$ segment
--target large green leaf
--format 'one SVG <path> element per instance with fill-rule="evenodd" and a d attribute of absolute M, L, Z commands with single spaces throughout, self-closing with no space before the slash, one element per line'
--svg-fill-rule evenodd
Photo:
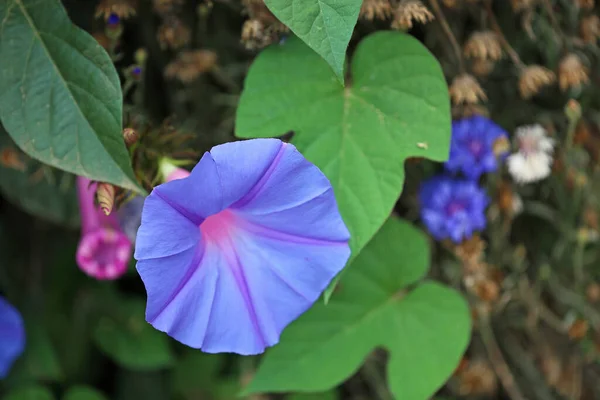
<path fill-rule="evenodd" d="M 280 46 L 274 46 L 264 51 L 253 64 L 247 77 L 236 118 L 236 135 L 245 138 L 280 136 L 292 129 L 295 133 L 292 142 L 311 161 L 325 173 L 333 185 L 342 215 L 351 233 L 351 249 L 355 257 L 388 217 L 402 190 L 404 178 L 403 163 L 408 156 L 419 156 L 443 161 L 448 157 L 450 132 L 450 112 L 447 87 L 439 64 L 423 45 L 410 36 L 394 32 L 379 32 L 368 37 L 359 45 L 352 63 L 352 86 L 345 88 L 341 87 L 325 62 L 298 40 L 291 40 Z"/>
<path fill-rule="evenodd" d="M 93 37 L 72 24 L 59 0 L 2 0 L 0 4 L 0 75 L 0 118 L 5 128 L 22 150 L 32 157 L 60 169 L 96 180 L 109 182 L 136 191 L 141 190 L 136 182 L 122 135 L 122 94 L 118 75 L 109 56 Z"/>
<path fill-rule="evenodd" d="M 75 189 L 75 176 L 42 164 L 21 153 L 7 134 L 0 129 L 0 157 L 12 163 L 0 164 L 0 191 L 7 200 L 31 214 L 55 223 L 76 228 L 79 224 L 79 212 Z"/>
<path fill-rule="evenodd" d="M 174 360 L 167 336 L 153 328 L 144 320 L 145 306 L 143 301 L 136 299 L 121 300 L 113 315 L 101 318 L 94 331 L 94 340 L 98 347 L 102 350 L 116 362 L 127 369 L 149 371 L 171 366 Z"/>
<path fill-rule="evenodd" d="M 328 305 L 318 303 L 285 330 L 280 343 L 267 352 L 260 367 L 246 392 L 323 391 L 336 386 L 356 371 L 370 352 L 378 346 L 389 350 L 388 381 L 395 398 L 405 400 L 426 400 L 448 378 L 457 364 L 469 340 L 470 328 L 470 316 L 467 304 L 458 293 L 435 282 L 426 282 L 409 291 L 426 273 L 429 260 L 429 251 L 425 237 L 409 224 L 391 218 L 350 266 Z"/>
<path fill-rule="evenodd" d="M 326 60 L 333 70 L 339 81 L 344 82 L 344 69 L 346 50 L 356 24 L 363 0 L 265 0 L 265 3 L 274 15 L 284 23 L 300 38 L 322 57 Z"/>

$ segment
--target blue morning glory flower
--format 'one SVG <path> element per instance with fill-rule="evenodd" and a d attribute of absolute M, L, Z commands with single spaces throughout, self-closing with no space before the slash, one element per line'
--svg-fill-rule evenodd
<path fill-rule="evenodd" d="M 445 164 L 446 169 L 454 173 L 461 172 L 469 179 L 477 180 L 482 174 L 490 172 L 496 171 L 498 167 L 498 157 L 506 154 L 509 150 L 498 145 L 496 149 L 500 148 L 501 154 L 495 152 L 495 145 L 501 141 L 508 142 L 508 136 L 506 132 L 492 121 L 482 116 L 475 116 L 452 122 L 452 133 L 450 153 L 448 161 Z"/>
<path fill-rule="evenodd" d="M 486 225 L 485 209 L 489 203 L 489 199 L 484 190 L 472 181 L 453 178 L 445 176 L 436 176 L 423 183 L 420 189 L 419 197 L 421 206 L 421 218 L 432 236 L 438 240 L 451 239 L 455 244 L 471 237 L 473 233 L 484 229 Z"/>
<path fill-rule="evenodd" d="M 311 306 L 335 275 L 343 268 L 349 257 L 349 233 L 340 215 L 330 183 L 318 168 L 305 159 L 294 146 L 275 139 L 256 139 L 218 145 L 205 154 L 190 174 L 173 169 L 166 173 L 168 182 L 155 188 L 145 201 L 142 216 L 142 223 L 137 235 L 135 255 L 138 271 L 146 287 L 148 297 L 146 318 L 153 326 L 185 344 L 209 353 L 230 352 L 247 355 L 260 353 L 278 342 L 283 329 Z"/>
<path fill-rule="evenodd" d="M 23 321 L 19 312 L 0 295 L 0 380 L 6 377 L 15 360 L 22 354 L 25 346 L 25 331 Z"/>

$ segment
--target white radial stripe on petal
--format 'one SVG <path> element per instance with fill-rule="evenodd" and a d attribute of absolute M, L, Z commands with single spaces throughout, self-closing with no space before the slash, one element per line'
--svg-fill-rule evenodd
<path fill-rule="evenodd" d="M 224 249 L 213 243 L 207 247 L 207 256 L 204 261 L 213 267 L 218 266 L 220 273 L 219 285 L 217 289 L 212 307 L 213 314 L 219 318 L 212 318 L 202 347 L 203 352 L 214 353 L 226 351 L 248 355 L 262 353 L 266 346 L 270 346 L 276 343 L 278 339 L 278 334 L 272 325 L 266 320 L 264 315 L 260 314 L 261 321 L 256 309 L 256 300 L 248 290 L 246 276 L 248 268 L 240 264 L 240 258 L 233 249 Z"/>
<path fill-rule="evenodd" d="M 146 199 L 142 215 L 142 222 L 137 235 L 135 254 L 135 258 L 138 260 L 169 256 L 180 253 L 195 246 L 198 243 L 200 236 L 198 229 L 191 221 L 153 192 Z M 155 240 L 158 234 L 161 240 Z M 155 218 L 158 214 L 162 218 Z"/>
<path fill-rule="evenodd" d="M 215 162 L 220 179 L 222 193 L 224 202 L 223 207 L 227 208 L 232 204 L 239 200 L 250 192 L 255 185 L 259 182 L 272 165 L 283 145 L 282 141 L 275 139 L 256 139 L 253 140 L 228 143 L 214 147 L 210 153 Z"/>
<path fill-rule="evenodd" d="M 310 204 L 306 204 L 306 209 L 299 208 L 292 212 L 276 213 L 258 217 L 250 215 L 242 215 L 238 217 L 238 225 L 245 230 L 257 236 L 299 244 L 311 244 L 327 246 L 333 245 L 346 246 L 349 235 L 347 230 L 339 218 L 331 213 L 322 213 Z"/>
<path fill-rule="evenodd" d="M 349 247 L 336 245 L 325 247 L 321 244 L 308 243 L 301 245 L 295 243 L 283 242 L 253 236 L 245 232 L 236 234 L 237 251 L 239 256 L 244 258 L 245 275 L 249 290 L 255 300 L 254 305 L 258 315 L 262 318 L 271 318 L 277 332 L 281 332 L 284 328 L 312 305 L 333 278 L 343 267 L 350 254 Z"/>

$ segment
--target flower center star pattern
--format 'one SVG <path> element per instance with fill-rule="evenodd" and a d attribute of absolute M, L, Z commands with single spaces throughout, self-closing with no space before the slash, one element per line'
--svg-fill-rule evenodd
<path fill-rule="evenodd" d="M 168 175 L 168 182 L 155 188 L 145 202 L 136 243 L 135 257 L 138 261 L 137 268 L 148 292 L 146 319 L 155 327 L 187 345 L 210 353 L 231 352 L 242 354 L 257 354 L 277 343 L 283 329 L 311 306 L 335 275 L 343 268 L 349 257 L 349 233 L 339 213 L 331 184 L 319 169 L 305 159 L 294 146 L 275 139 L 257 139 L 220 145 L 205 154 L 190 174 L 178 169 Z"/>

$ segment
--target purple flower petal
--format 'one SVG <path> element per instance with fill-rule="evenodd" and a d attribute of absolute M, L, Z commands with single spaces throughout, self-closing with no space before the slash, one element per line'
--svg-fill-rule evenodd
<path fill-rule="evenodd" d="M 24 349 L 25 345 L 25 332 L 22 318 L 18 311 L 2 297 L 0 297 L 0 380 L 6 377 L 15 360 L 20 356 Z"/>
<path fill-rule="evenodd" d="M 155 188 L 146 201 L 136 244 L 137 267 L 148 292 L 147 320 L 155 327 L 185 344 L 209 352 L 233 352 L 243 354 L 257 354 L 277 343 L 283 329 L 313 304 L 334 276 L 342 269 L 350 255 L 348 244 L 349 234 L 340 216 L 331 186 L 326 177 L 291 145 L 274 139 L 259 139 L 225 144 L 214 148 L 202 158 L 189 177 L 172 181 Z"/>

